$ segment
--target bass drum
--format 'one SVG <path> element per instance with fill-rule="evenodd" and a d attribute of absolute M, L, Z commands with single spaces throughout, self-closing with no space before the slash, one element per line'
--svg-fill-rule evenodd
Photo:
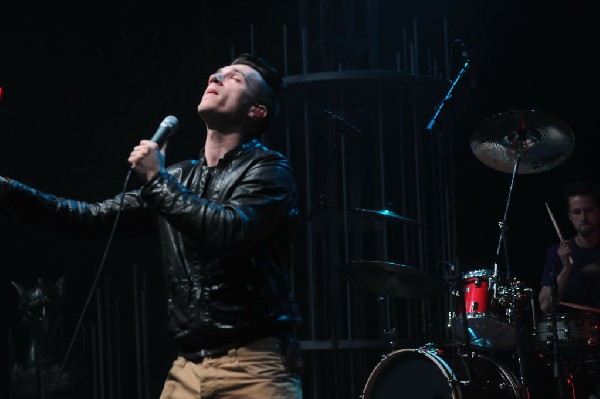
<path fill-rule="evenodd" d="M 527 398 L 527 390 L 519 386 L 517 379 L 511 371 L 501 364 L 493 359 L 480 354 L 474 353 L 472 366 L 475 375 L 474 384 L 470 382 L 467 363 L 467 356 L 458 354 L 456 350 L 451 348 L 447 351 L 431 347 L 424 347 L 417 349 L 404 349 L 398 350 L 384 357 L 371 373 L 364 388 L 362 399 L 396 399 L 400 398 L 423 399 L 443 399 L 447 398 L 456 399 L 468 398 L 479 399 L 505 399 L 509 398 L 522 399 Z"/>

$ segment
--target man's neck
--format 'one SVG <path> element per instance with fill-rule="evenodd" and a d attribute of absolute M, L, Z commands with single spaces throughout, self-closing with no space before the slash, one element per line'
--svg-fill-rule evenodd
<path fill-rule="evenodd" d="M 591 248 L 600 245 L 600 235 L 598 234 L 591 234 L 587 236 L 584 236 L 580 234 L 576 234 L 578 235 L 574 238 L 578 246 L 586 248 Z"/>
<path fill-rule="evenodd" d="M 206 137 L 204 153 L 207 164 L 209 167 L 216 166 L 219 160 L 224 157 L 226 153 L 237 147 L 242 142 L 243 136 L 241 133 L 226 133 L 226 134 L 213 130 L 209 129 Z"/>

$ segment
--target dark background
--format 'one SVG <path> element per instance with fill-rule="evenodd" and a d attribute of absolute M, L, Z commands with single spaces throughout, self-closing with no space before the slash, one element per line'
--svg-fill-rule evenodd
<path fill-rule="evenodd" d="M 3 94 L 0 103 L 0 174 L 63 197 L 94 201 L 120 192 L 128 169 L 126 160 L 132 147 L 141 139 L 150 137 L 164 116 L 173 114 L 181 121 L 179 130 L 169 143 L 168 162 L 197 156 L 204 139 L 204 126 L 195 111 L 210 72 L 230 61 L 232 52 L 250 51 L 252 25 L 256 53 L 267 56 L 282 71 L 282 26 L 286 25 L 290 43 L 287 75 L 301 75 L 298 44 L 302 25 L 313 16 L 299 14 L 301 1 L 231 1 L 157 4 L 136 1 L 68 4 L 42 1 L 4 2 L 0 6 L 0 84 Z M 508 214 L 508 251 L 512 273 L 536 291 L 547 245 L 558 239 L 543 203 L 548 202 L 565 237 L 572 233 L 560 198 L 563 186 L 577 177 L 598 180 L 598 54 L 599 29 L 589 2 L 573 1 L 555 4 L 539 1 L 509 2 L 379 1 L 379 23 L 380 69 L 391 68 L 401 37 L 397 29 L 398 22 L 417 18 L 423 42 L 447 19 L 449 40 L 462 39 L 471 57 L 471 68 L 450 104 L 454 137 L 454 175 L 457 263 L 464 269 L 489 269 L 493 263 L 511 175 L 488 168 L 473 155 L 468 143 L 479 125 L 494 114 L 517 109 L 535 109 L 561 119 L 573 130 L 576 148 L 563 164 L 542 173 L 517 175 Z M 80 312 L 105 250 L 106 242 L 61 236 L 17 224 L 5 217 L 0 220 L 0 259 L 5 291 L 3 314 L 9 324 L 16 322 L 16 297 L 9 281 L 30 284 L 39 277 L 51 280 L 66 275 L 70 306 Z M 120 239 L 112 243 L 104 268 L 130 277 L 136 264 L 148 275 L 153 312 L 163 312 L 161 270 L 155 241 L 142 239 Z M 169 345 L 159 321 L 150 340 L 157 345 Z M 165 348 L 164 366 L 157 376 L 160 381 L 172 357 Z M 133 176 L 129 187 L 139 183 Z"/>

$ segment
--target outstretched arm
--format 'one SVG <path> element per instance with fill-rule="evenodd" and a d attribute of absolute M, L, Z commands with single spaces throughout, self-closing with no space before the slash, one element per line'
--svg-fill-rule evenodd
<path fill-rule="evenodd" d="M 72 235 L 102 235 L 110 230 L 118 213 L 123 212 L 120 227 L 132 232 L 154 234 L 154 217 L 153 219 L 151 212 L 140 198 L 138 191 L 133 191 L 118 195 L 100 202 L 93 203 L 64 198 L 38 190 L 12 179 L 0 177 L 0 213 L 23 223 L 62 232 Z"/>

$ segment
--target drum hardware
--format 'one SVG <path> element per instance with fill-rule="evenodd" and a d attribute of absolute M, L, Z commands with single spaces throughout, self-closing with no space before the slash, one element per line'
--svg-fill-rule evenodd
<path fill-rule="evenodd" d="M 499 234 L 493 272 L 489 282 L 492 292 L 492 301 L 502 302 L 498 295 L 503 295 L 498 278 L 498 261 L 503 248 L 507 281 L 511 279 L 506 237 L 508 229 L 506 224 L 514 185 L 517 174 L 539 173 L 550 169 L 560 164 L 572 153 L 574 145 L 574 136 L 569 126 L 557 118 L 535 110 L 515 110 L 494 115 L 479 125 L 472 136 L 470 145 L 473 152 L 478 159 L 487 166 L 502 172 L 511 173 L 511 179 L 504 211 L 502 219 L 499 223 Z M 495 336 L 497 340 L 506 339 L 502 342 L 522 344 L 517 341 L 519 337 L 509 327 L 500 331 L 506 332 L 506 337 Z M 521 353 L 519 353 L 520 369 L 523 369 Z M 522 382 L 526 387 L 527 383 L 522 375 Z M 517 344 L 518 353 L 523 351 Z M 512 311 L 509 305 L 508 312 Z M 513 295 L 508 295 L 509 300 Z"/>
<path fill-rule="evenodd" d="M 386 209 L 378 210 L 374 210 L 362 208 L 355 208 L 350 211 L 359 215 L 360 215 L 379 221 L 385 222 L 389 221 L 396 222 L 405 223 L 409 225 L 419 226 L 423 226 L 423 224 L 413 219 L 400 215 L 395 212 Z"/>
<path fill-rule="evenodd" d="M 478 398 L 503 398 L 524 399 L 528 398 L 526 391 L 518 382 L 512 371 L 500 362 L 483 354 L 471 353 L 475 365 L 473 374 L 469 374 L 466 362 L 467 354 L 458 350 L 454 347 L 438 347 L 432 344 L 427 344 L 417 349 L 401 349 L 391 353 L 383 358 L 371 373 L 363 390 L 361 398 L 366 399 L 386 399 L 399 397 L 414 398 L 451 398 L 455 399 Z"/>
<path fill-rule="evenodd" d="M 505 256 L 506 276 L 510 279 L 510 271 L 506 243 L 507 217 L 515 179 L 517 174 L 539 173 L 550 169 L 560 164 L 572 153 L 574 145 L 574 136 L 569 126 L 559 119 L 545 113 L 533 110 L 515 110 L 494 115 L 483 122 L 477 127 L 471 138 L 470 146 L 475 156 L 484 164 L 496 170 L 512 174 L 506 203 L 502 220 L 499 224 L 500 233 L 496 253 L 496 261 L 500 255 L 501 247 L 504 247 Z M 494 263 L 494 278 L 497 272 L 497 263 Z"/>
<path fill-rule="evenodd" d="M 338 266 L 338 273 L 348 282 L 360 288 L 382 295 L 386 305 L 386 327 L 384 331 L 384 337 L 392 351 L 397 349 L 397 335 L 392 319 L 392 308 L 393 304 L 392 297 L 415 298 L 437 297 L 443 293 L 443 282 L 432 275 L 409 266 L 391 262 L 369 261 L 351 261 Z"/>
<path fill-rule="evenodd" d="M 557 313 L 556 318 L 557 328 L 555 336 L 552 331 L 552 322 L 551 315 L 545 315 L 538 324 L 536 332 L 536 340 L 542 351 L 546 351 L 551 348 L 555 339 L 557 340 L 563 351 L 563 358 L 578 356 L 583 356 L 593 351 L 600 351 L 600 315 L 589 313 Z"/>
<path fill-rule="evenodd" d="M 558 326 L 556 309 L 557 303 L 557 290 L 558 285 L 554 265 L 552 265 L 552 269 L 550 272 L 550 277 L 551 307 L 550 318 L 552 338 L 551 342 L 552 344 L 553 368 L 553 377 L 557 385 L 559 399 L 565 398 L 566 385 L 569 383 L 565 381 L 561 361 L 561 353 L 559 347 L 560 347 L 558 337 Z"/>
<path fill-rule="evenodd" d="M 476 130 L 472 137 L 470 145 L 473 152 L 482 163 L 498 171 L 509 173 L 514 170 L 514 165 L 519 164 L 518 174 L 525 174 L 538 173 L 549 170 L 559 165 L 567 159 L 573 151 L 575 139 L 571 128 L 561 120 L 548 114 L 534 110 L 515 110 L 497 114 L 485 120 Z"/>
<path fill-rule="evenodd" d="M 470 392 L 474 393 L 477 381 L 475 381 L 476 376 L 474 368 L 473 354 L 471 344 L 472 339 L 471 338 L 470 330 L 468 326 L 467 311 L 466 306 L 465 293 L 463 289 L 461 289 L 457 291 L 458 293 L 458 299 L 459 299 L 462 328 L 461 332 L 464 338 L 463 340 L 466 350 L 466 367 L 468 374 L 475 384 L 467 386 Z M 460 276 L 460 269 L 458 263 L 455 269 L 456 275 Z M 452 292 L 456 292 L 456 289 L 451 289 Z"/>
<path fill-rule="evenodd" d="M 511 349 L 516 346 L 518 338 L 517 329 L 523 321 L 522 311 L 525 307 L 524 302 L 529 301 L 530 307 L 534 309 L 532 289 L 525 287 L 523 283 L 515 278 L 507 284 L 501 276 L 495 277 L 492 270 L 483 269 L 471 271 L 463 274 L 463 286 L 466 315 L 466 322 L 469 328 L 468 335 L 471 339 L 472 345 L 480 349 L 493 350 Z M 459 340 L 464 341 L 467 333 L 460 332 L 464 324 L 463 317 L 457 317 L 464 315 L 462 309 L 457 309 L 452 325 Z M 531 331 L 535 330 L 535 315 L 532 319 Z M 496 289 L 494 297 L 493 285 Z"/>
<path fill-rule="evenodd" d="M 388 294 L 399 297 L 406 298 L 423 298 L 440 296 L 443 292 L 444 288 L 443 282 L 436 277 L 428 273 L 409 266 L 391 262 L 373 261 L 351 261 L 341 265 L 338 270 L 342 277 L 352 284 L 363 289 L 380 294 Z"/>

